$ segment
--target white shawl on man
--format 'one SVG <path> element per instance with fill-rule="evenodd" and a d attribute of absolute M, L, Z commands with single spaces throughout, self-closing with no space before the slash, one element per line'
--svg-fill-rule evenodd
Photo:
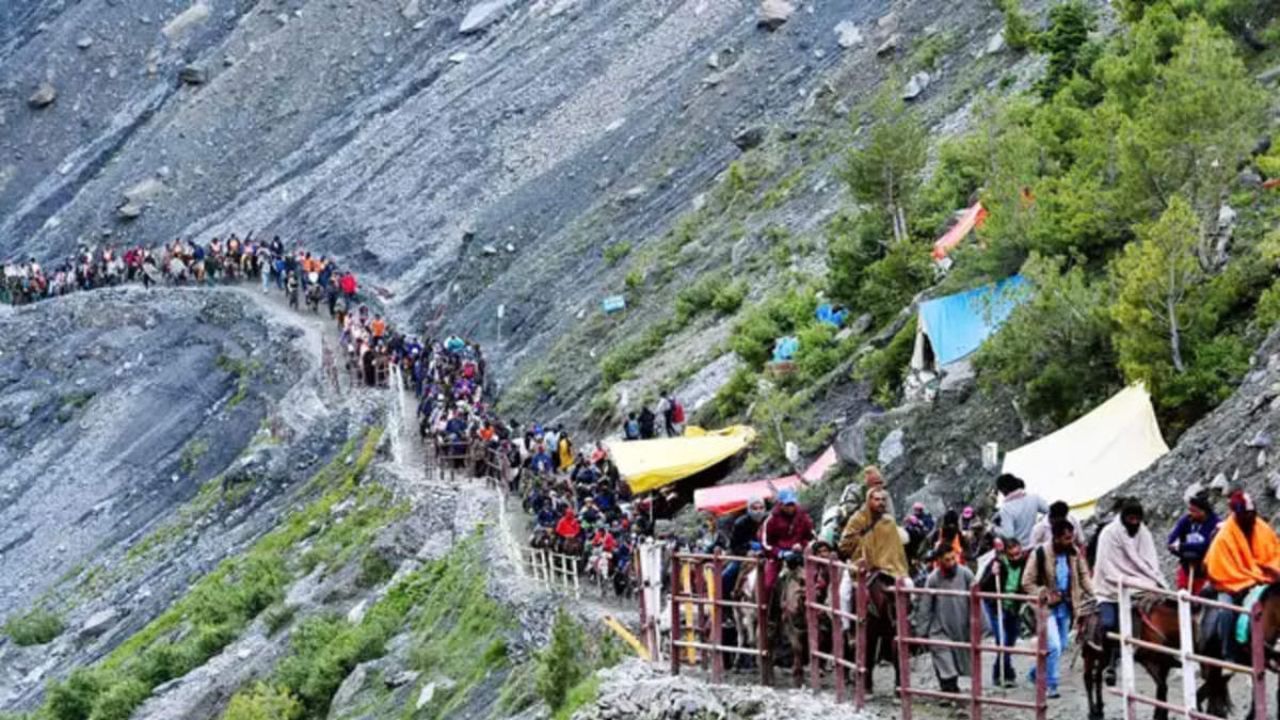
<path fill-rule="evenodd" d="M 1144 523 L 1136 535 L 1130 537 L 1119 516 L 1103 528 L 1099 536 L 1093 579 L 1093 588 L 1098 601 L 1117 602 L 1119 597 L 1119 582 L 1123 578 L 1127 585 L 1166 588 L 1167 584 L 1160 570 L 1156 548 L 1152 535 Z"/>

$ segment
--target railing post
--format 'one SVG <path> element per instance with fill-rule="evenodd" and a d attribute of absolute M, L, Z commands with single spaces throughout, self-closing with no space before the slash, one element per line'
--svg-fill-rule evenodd
<path fill-rule="evenodd" d="M 692 561 L 691 577 L 692 596 L 696 598 L 709 599 L 705 579 L 705 561 L 699 559 Z M 695 638 L 697 642 L 705 642 L 709 635 L 707 631 L 707 606 L 703 603 L 693 603 L 693 610 Z M 697 659 L 697 664 L 704 668 L 708 659 L 703 649 L 695 649 L 694 654 Z"/>
<path fill-rule="evenodd" d="M 711 643 L 715 648 L 712 652 L 712 680 L 716 683 L 722 682 L 725 668 L 723 646 L 723 622 L 721 601 L 723 601 L 723 580 L 722 576 L 723 568 L 722 552 L 720 548 L 716 548 L 714 552 L 712 586 L 712 592 L 714 596 L 714 602 L 711 606 Z"/>
<path fill-rule="evenodd" d="M 1197 705 L 1197 676 L 1198 664 L 1193 657 L 1195 650 L 1189 593 L 1184 589 L 1177 592 L 1177 602 L 1179 625 L 1180 654 L 1183 696 L 1183 704 L 1186 720 L 1193 720 L 1193 712 Z"/>
<path fill-rule="evenodd" d="M 1047 693 L 1048 595 L 1047 589 L 1041 587 L 1036 604 L 1036 643 L 1035 666 L 1036 670 L 1035 705 L 1036 720 L 1045 720 L 1047 713 Z M 1076 641 L 1085 642 L 1084 638 Z"/>
<path fill-rule="evenodd" d="M 864 708 L 866 700 L 866 686 L 870 665 L 868 660 L 867 633 L 867 615 L 869 603 L 869 575 L 860 567 L 856 572 L 856 581 L 854 586 L 855 614 L 857 618 L 852 625 L 855 633 L 855 672 L 853 677 L 854 685 L 853 692 L 855 708 L 860 711 Z"/>
<path fill-rule="evenodd" d="M 970 695 L 970 720 L 982 720 L 982 709 L 983 671 L 981 646 L 983 638 L 983 622 L 981 606 L 981 600 L 978 595 L 979 588 L 976 582 L 970 586 L 969 593 L 970 655 L 971 674 Z M 1000 638 L 1001 633 L 997 630 L 996 639 Z"/>
<path fill-rule="evenodd" d="M 898 578 L 895 583 L 895 607 L 897 631 L 897 660 L 899 667 L 899 671 L 901 706 L 901 720 L 912 720 L 912 703 L 910 687 L 910 654 L 911 646 L 908 641 L 911 635 L 908 612 L 910 599 L 906 591 L 906 583 L 904 578 Z"/>
<path fill-rule="evenodd" d="M 765 582 L 768 559 L 763 556 L 757 559 L 757 570 L 758 576 L 756 586 L 757 624 L 757 642 L 759 653 L 759 660 L 762 683 L 768 686 L 772 685 L 773 676 L 772 671 L 772 657 L 769 652 L 769 639 L 768 635 L 770 603 L 770 599 L 766 591 Z"/>
<path fill-rule="evenodd" d="M 1251 641 L 1251 666 L 1253 671 L 1252 686 L 1254 708 L 1253 719 L 1267 719 L 1267 703 L 1266 680 L 1268 671 L 1265 645 L 1266 641 L 1262 617 L 1262 602 L 1256 602 L 1250 610 L 1249 617 Z"/>
<path fill-rule="evenodd" d="M 841 586 L 844 581 L 845 568 L 832 562 L 826 566 L 828 575 L 828 609 L 827 614 L 831 624 L 831 653 L 834 658 L 834 685 L 837 702 L 843 702 L 846 696 L 846 685 L 845 678 L 847 670 L 843 663 L 845 659 L 844 649 L 846 634 L 844 628 L 845 621 L 842 615 L 844 609 L 841 600 Z"/>
<path fill-rule="evenodd" d="M 680 558 L 678 553 L 672 550 L 671 557 L 671 669 L 673 675 L 678 675 L 680 670 L 680 649 L 677 644 L 680 637 L 680 612 L 679 603 L 677 599 L 680 593 Z"/>
<path fill-rule="evenodd" d="M 1122 577 L 1119 581 L 1119 604 L 1118 608 L 1120 635 L 1121 671 L 1122 696 L 1126 720 L 1136 720 L 1136 702 L 1133 698 L 1136 692 L 1134 657 L 1134 648 L 1130 642 L 1133 637 L 1131 598 L 1131 591 Z"/>
<path fill-rule="evenodd" d="M 804 611 L 809 658 L 809 685 L 812 690 L 817 691 L 820 686 L 820 663 L 816 655 L 820 650 L 820 627 L 819 616 L 816 604 L 817 599 L 816 586 L 816 569 L 811 550 L 807 547 L 804 554 Z M 799 658 L 793 658 L 793 662 L 799 662 Z M 837 672 L 839 667 L 837 663 Z"/>

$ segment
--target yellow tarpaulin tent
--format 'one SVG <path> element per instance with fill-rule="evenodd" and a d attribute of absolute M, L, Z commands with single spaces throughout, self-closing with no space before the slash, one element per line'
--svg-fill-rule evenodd
<path fill-rule="evenodd" d="M 652 491 L 690 476 L 740 452 L 755 438 L 755 432 L 751 427 L 738 425 L 715 431 L 708 431 L 695 427 L 688 427 L 682 437 L 634 441 L 611 441 L 606 444 L 622 478 L 636 494 Z"/>
<path fill-rule="evenodd" d="M 1038 494 L 1048 502 L 1066 501 L 1077 518 L 1083 519 L 1093 514 L 1098 498 L 1119 486 L 1169 451 L 1161 435 L 1148 394 L 1143 387 L 1136 385 L 1125 389 L 1076 421 L 1039 440 L 1007 453 L 1002 470 L 1025 480 L 1028 492 Z"/>

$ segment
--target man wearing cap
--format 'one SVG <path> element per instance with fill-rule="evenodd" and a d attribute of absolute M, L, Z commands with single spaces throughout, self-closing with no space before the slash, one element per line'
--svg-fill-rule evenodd
<path fill-rule="evenodd" d="M 1252 497 L 1238 489 L 1229 498 L 1230 515 L 1217 532 L 1204 559 L 1204 565 L 1210 581 L 1218 593 L 1218 600 L 1234 604 L 1257 585 L 1269 585 L 1280 580 L 1280 543 L 1274 530 L 1266 522 L 1258 523 L 1256 510 Z M 1228 646 L 1235 617 L 1234 613 L 1226 612 L 1219 615 L 1218 626 L 1224 649 Z"/>
<path fill-rule="evenodd" d="M 780 570 L 780 558 L 783 552 L 794 550 L 803 550 L 804 546 L 814 539 L 814 525 L 808 513 L 798 507 L 798 497 L 794 489 L 784 489 L 779 493 L 778 502 L 763 526 L 762 541 L 768 560 L 765 573 L 764 586 L 766 597 L 771 598 Z"/>
<path fill-rule="evenodd" d="M 765 501 L 760 497 L 753 497 L 748 503 L 746 511 L 734 520 L 730 534 L 729 551 L 732 556 L 746 557 L 760 537 L 760 530 L 767 516 Z M 735 587 L 740 569 L 740 562 L 735 560 L 728 563 L 722 574 L 723 586 L 729 588 Z"/>
<path fill-rule="evenodd" d="M 916 518 L 927 533 L 932 534 L 936 528 L 936 523 L 935 519 L 926 509 L 924 503 L 920 502 L 915 502 L 912 507 L 912 515 Z"/>

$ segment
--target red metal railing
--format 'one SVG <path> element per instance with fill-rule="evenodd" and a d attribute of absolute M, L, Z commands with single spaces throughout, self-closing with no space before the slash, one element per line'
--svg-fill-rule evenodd
<path fill-rule="evenodd" d="M 966 591 L 910 587 L 905 579 L 899 579 L 894 587 L 897 622 L 898 661 L 900 665 L 900 690 L 903 720 L 912 720 L 912 697 L 923 697 L 968 703 L 970 720 L 981 720 L 984 705 L 1033 710 L 1037 720 L 1044 720 L 1047 712 L 1046 670 L 1047 666 L 1047 594 L 1043 589 L 1038 596 L 981 592 L 976 584 Z M 912 647 L 941 648 L 969 651 L 971 681 L 969 694 L 911 687 L 910 657 Z M 910 598 L 917 595 L 923 596 L 968 598 L 970 637 L 968 642 L 913 636 L 909 620 Z M 983 643 L 982 600 L 1026 602 L 1034 606 L 1036 617 L 1036 642 L 1034 648 L 1008 647 Z M 1036 680 L 1035 701 L 1028 701 L 983 695 L 983 653 L 1011 654 L 1034 656 L 1036 660 Z"/>
<path fill-rule="evenodd" d="M 1203 666 L 1212 666 L 1226 672 L 1247 675 L 1252 681 L 1253 718 L 1266 718 L 1266 652 L 1261 603 L 1256 603 L 1250 608 L 1195 596 L 1184 590 L 1172 591 L 1128 584 L 1122 579 L 1120 583 L 1119 613 L 1120 633 L 1109 633 L 1110 638 L 1120 643 L 1121 653 L 1121 681 L 1119 687 L 1107 689 L 1111 694 L 1120 696 L 1124 700 L 1126 720 L 1136 720 L 1138 704 L 1144 705 L 1181 715 L 1192 720 L 1221 720 L 1217 717 L 1197 709 L 1197 670 Z M 1195 635 L 1191 608 L 1196 605 L 1245 615 L 1249 618 L 1250 638 L 1250 666 L 1197 654 L 1194 650 Z M 1133 594 L 1138 592 L 1153 594 L 1176 600 L 1179 619 L 1179 648 L 1174 648 L 1136 638 L 1133 631 Z M 1159 654 L 1178 659 L 1181 665 L 1183 699 L 1180 705 L 1137 693 L 1134 660 L 1137 652 Z"/>
<path fill-rule="evenodd" d="M 683 656 L 700 665 L 709 665 L 713 682 L 721 682 L 724 676 L 726 655 L 745 655 L 756 657 L 763 684 L 772 684 L 772 666 L 769 636 L 769 600 L 765 593 L 764 582 L 765 562 L 764 558 L 727 556 L 718 552 L 710 554 L 672 552 L 670 566 L 671 594 L 671 670 L 674 675 L 680 672 Z M 726 562 L 739 562 L 739 574 L 753 570 L 757 572 L 755 597 L 749 601 L 726 598 L 722 580 Z M 741 642 L 745 627 L 736 627 L 738 644 L 725 644 L 723 636 L 725 610 L 741 610 L 754 611 L 755 617 L 739 614 L 736 621 L 746 620 L 755 622 L 756 647 L 744 647 Z M 687 625 L 681 621 L 686 614 L 694 620 Z"/>
<path fill-rule="evenodd" d="M 860 709 L 865 705 L 865 680 L 867 672 L 867 639 L 864 625 L 868 604 L 867 573 L 857 570 L 849 564 L 808 554 L 805 559 L 805 604 L 810 660 L 810 689 L 818 690 L 822 687 L 820 661 L 830 662 L 833 667 L 835 696 L 838 702 L 844 701 L 846 694 L 846 670 L 851 674 L 854 686 L 852 696 L 855 706 Z M 843 582 L 854 582 L 852 613 L 841 606 L 840 590 Z M 829 639 L 831 652 L 825 653 L 821 651 L 820 615 L 826 615 L 830 625 Z M 845 622 L 849 623 L 854 636 L 855 658 L 851 661 L 845 657 L 847 632 L 844 627 Z M 817 598 L 817 579 L 824 574 L 827 578 L 827 604 L 820 603 Z"/>

